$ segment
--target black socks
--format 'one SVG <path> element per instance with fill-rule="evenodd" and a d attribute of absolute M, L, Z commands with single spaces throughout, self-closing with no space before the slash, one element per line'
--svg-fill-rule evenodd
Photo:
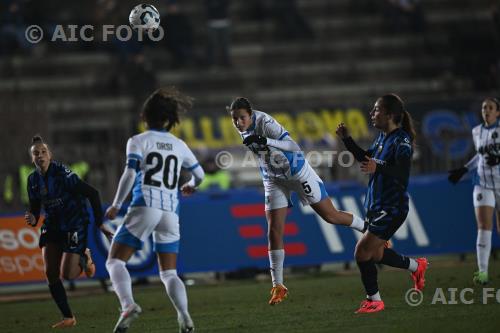
<path fill-rule="evenodd" d="M 52 297 L 63 315 L 63 317 L 68 318 L 74 317 L 67 301 L 67 298 L 65 290 L 61 280 L 59 280 L 59 281 L 53 284 L 49 284 L 49 287 Z"/>

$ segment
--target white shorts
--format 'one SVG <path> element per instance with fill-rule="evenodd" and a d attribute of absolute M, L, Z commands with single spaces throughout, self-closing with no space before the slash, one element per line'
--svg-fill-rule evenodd
<path fill-rule="evenodd" d="M 325 187 L 321 179 L 307 162 L 303 167 L 301 171 L 289 179 L 278 179 L 276 178 L 264 180 L 265 200 L 265 211 L 288 207 L 292 207 L 291 196 L 292 191 L 297 193 L 299 199 L 303 205 L 307 205 L 314 204 L 328 197 Z"/>
<path fill-rule="evenodd" d="M 496 208 L 500 208 L 500 192 L 496 192 L 492 189 L 487 189 L 476 184 L 473 191 L 473 197 L 474 207 L 485 206 Z"/>
<path fill-rule="evenodd" d="M 154 251 L 162 253 L 178 253 L 180 236 L 179 227 L 179 216 L 174 212 L 169 212 L 154 208 L 146 207 L 130 207 L 124 219 L 123 223 L 117 230 L 113 240 L 115 242 L 127 245 L 137 249 L 141 249 L 144 243 L 152 233 L 153 235 Z"/>

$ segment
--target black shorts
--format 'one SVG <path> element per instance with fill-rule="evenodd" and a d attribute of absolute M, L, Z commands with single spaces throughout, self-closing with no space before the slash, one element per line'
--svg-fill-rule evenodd
<path fill-rule="evenodd" d="M 407 212 L 392 214 L 384 210 L 379 211 L 370 211 L 367 213 L 365 221 L 369 223 L 368 226 L 368 231 L 371 233 L 384 240 L 389 240 L 399 228 L 403 223 L 406 219 L 408 212 Z"/>
<path fill-rule="evenodd" d="M 39 246 L 40 248 L 44 247 L 47 243 L 56 243 L 62 245 L 63 252 L 72 253 L 83 255 L 87 247 L 87 235 L 88 225 L 86 224 L 70 231 L 65 231 L 55 230 L 51 228 L 47 228 L 44 224 L 41 229 L 41 234 L 39 242 Z"/>

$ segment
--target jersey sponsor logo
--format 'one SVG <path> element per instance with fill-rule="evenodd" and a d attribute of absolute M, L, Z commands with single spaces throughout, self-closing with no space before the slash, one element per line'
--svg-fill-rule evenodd
<path fill-rule="evenodd" d="M 481 154 L 489 154 L 493 153 L 497 156 L 500 152 L 500 143 L 493 143 L 484 146 L 480 146 L 477 151 Z"/>
<path fill-rule="evenodd" d="M 45 208 L 49 209 L 58 207 L 63 206 L 63 200 L 60 198 L 54 198 L 56 199 L 51 199 L 43 200 L 43 204 Z"/>
<path fill-rule="evenodd" d="M 377 163 L 375 164 L 385 165 L 386 163 L 386 161 L 374 158 L 372 159 Z"/>
<path fill-rule="evenodd" d="M 172 151 L 173 149 L 173 145 L 170 143 L 156 142 L 156 146 L 158 150 L 163 150 Z"/>

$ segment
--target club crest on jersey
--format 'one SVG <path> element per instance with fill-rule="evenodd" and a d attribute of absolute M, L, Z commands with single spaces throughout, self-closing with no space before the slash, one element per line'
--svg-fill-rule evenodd
<path fill-rule="evenodd" d="M 382 152 L 383 148 L 383 145 L 379 145 L 378 147 L 378 151 L 379 153 Z"/>
<path fill-rule="evenodd" d="M 497 139 L 498 138 L 498 134 L 495 130 L 495 132 L 493 132 L 491 137 L 493 138 L 491 139 Z"/>

